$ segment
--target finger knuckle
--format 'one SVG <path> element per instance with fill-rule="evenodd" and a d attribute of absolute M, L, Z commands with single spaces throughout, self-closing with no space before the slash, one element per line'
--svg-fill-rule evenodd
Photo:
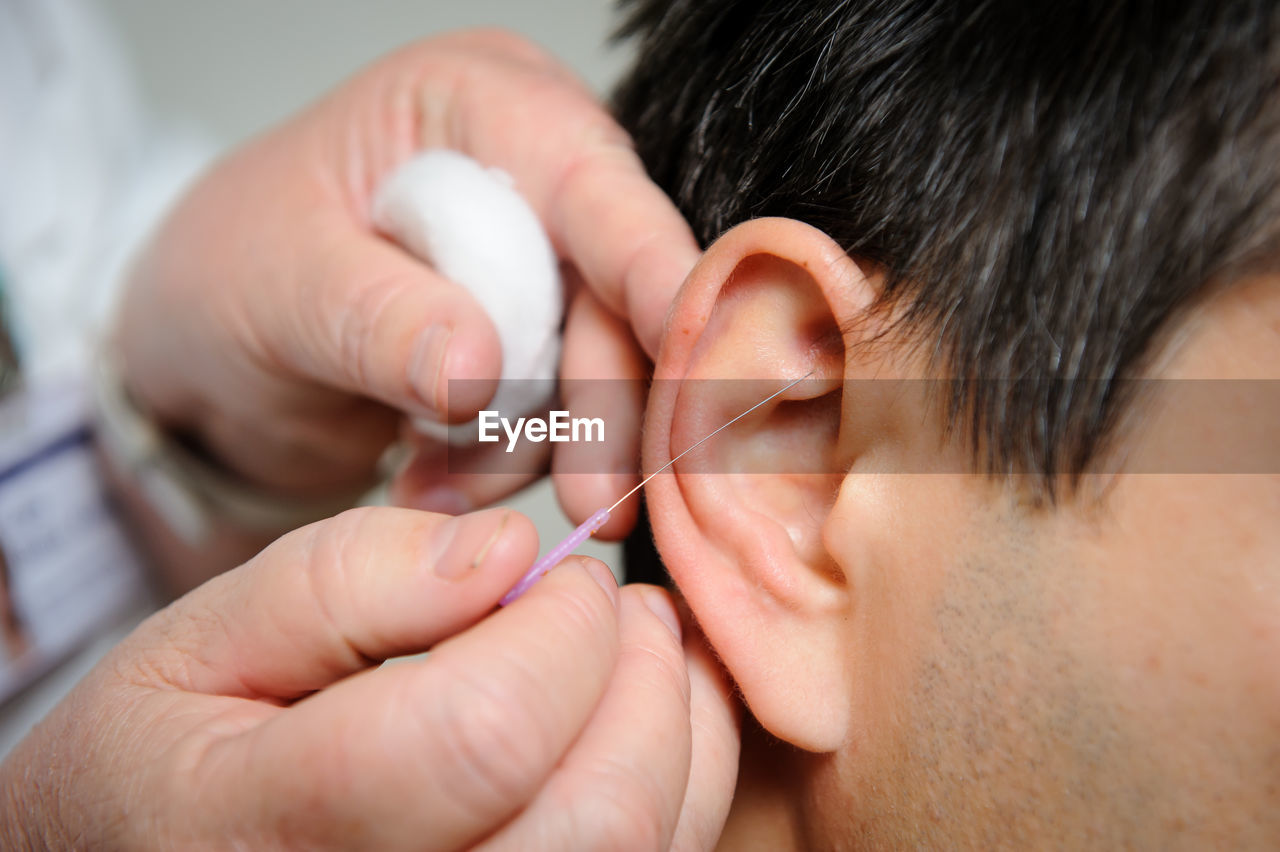
<path fill-rule="evenodd" d="M 357 606 L 362 597 L 359 593 L 359 569 L 370 557 L 366 543 L 377 536 L 370 536 L 370 529 L 376 521 L 377 508 L 362 507 L 345 511 L 331 519 L 316 525 L 306 545 L 302 567 L 308 585 L 309 597 L 313 604 L 318 618 L 331 636 L 341 637 L 354 664 L 363 665 L 370 661 L 352 642 L 350 631 L 339 613 Z M 340 601 L 345 603 L 342 607 L 336 605 Z"/>
<path fill-rule="evenodd" d="M 574 157 L 566 167 L 552 196 L 553 205 L 562 203 L 564 199 L 587 193 L 603 183 L 602 175 L 626 174 L 638 170 L 643 174 L 643 167 L 629 137 L 623 130 L 611 121 L 600 120 L 585 125 Z"/>
<path fill-rule="evenodd" d="M 656 647 L 648 645 L 638 648 L 637 652 L 646 655 L 647 671 L 646 677 L 655 689 L 662 694 L 678 696 L 685 710 L 689 709 L 691 698 L 691 688 L 681 648 L 675 644 L 673 638 L 665 639 Z"/>
<path fill-rule="evenodd" d="M 360 560 L 363 554 L 362 543 L 370 539 L 370 528 L 376 521 L 378 509 L 374 507 L 360 507 L 346 510 L 314 526 L 312 535 L 305 546 L 306 557 L 304 561 L 308 571 L 313 574 L 328 588 L 329 584 L 347 580 L 347 566 L 350 562 Z M 334 591 L 341 592 L 345 590 L 340 588 Z"/>
<path fill-rule="evenodd" d="M 493 677 L 473 672 L 451 671 L 447 677 L 447 687 L 435 703 L 436 711 L 429 723 L 440 736 L 442 773 L 450 780 L 446 788 L 460 806 L 480 815 L 507 812 L 513 805 L 526 800 L 555 757 L 550 753 L 550 733 L 540 729 L 536 714 L 525 713 L 527 703 L 520 700 L 517 690 Z"/>
<path fill-rule="evenodd" d="M 376 279 L 363 286 L 354 294 L 340 294 L 338 300 L 342 305 L 333 311 L 339 317 L 336 335 L 340 361 L 347 373 L 349 380 L 359 387 L 375 387 L 373 381 L 379 374 L 379 356 L 389 335 L 384 333 L 402 319 L 400 308 L 412 283 L 402 276 L 394 274 Z"/>
<path fill-rule="evenodd" d="M 551 592 L 550 605 L 555 614 L 554 622 L 549 626 L 560 634 L 570 647 L 599 647 L 601 639 L 616 639 L 617 629 L 616 616 L 606 594 L 592 582 L 584 595 L 580 590 L 570 587 L 560 587 Z M 579 643 L 592 643 L 587 646 Z"/>
<path fill-rule="evenodd" d="M 645 605 L 646 588 L 637 584 L 624 587 L 623 594 L 629 596 L 627 603 L 638 613 L 643 613 L 643 618 L 631 622 L 624 636 L 623 653 L 631 662 L 630 667 L 662 696 L 679 696 L 686 710 L 690 707 L 692 693 L 687 662 L 682 644 L 666 625 Z"/>

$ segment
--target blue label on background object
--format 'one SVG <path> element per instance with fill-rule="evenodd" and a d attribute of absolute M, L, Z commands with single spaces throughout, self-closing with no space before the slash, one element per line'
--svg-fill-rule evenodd
<path fill-rule="evenodd" d="M 93 448 L 84 396 L 74 387 L 38 391 L 18 390 L 0 401 L 0 702 L 13 694 L 103 629 L 144 592 L 142 565 L 111 502 Z"/>

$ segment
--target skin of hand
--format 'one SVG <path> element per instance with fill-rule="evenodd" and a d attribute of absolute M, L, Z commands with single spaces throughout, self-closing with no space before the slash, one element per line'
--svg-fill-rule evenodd
<path fill-rule="evenodd" d="M 224 574 L 154 615 L 113 651 L 0 766 L 0 847 L 22 848 L 238 848 L 519 849 L 710 849 L 718 836 L 731 799 L 737 766 L 738 724 L 726 684 L 699 638 L 684 633 L 667 593 L 653 587 L 617 587 L 603 563 L 572 557 L 514 604 L 482 619 L 536 554 L 536 532 L 525 517 L 501 508 L 453 518 L 402 509 L 358 509 L 291 533 L 236 570 Z M 378 666 L 386 658 L 429 650 L 428 656 Z"/>
<path fill-rule="evenodd" d="M 468 294 L 376 233 L 369 220 L 370 200 L 383 178 L 420 148 L 449 147 L 509 173 L 542 221 L 573 285 L 561 377 L 645 380 L 671 297 L 699 255 L 694 238 L 671 202 L 649 181 L 626 136 L 579 80 L 535 45 L 505 32 L 465 31 L 414 44 L 374 64 L 303 113 L 230 154 L 199 181 L 163 224 L 140 257 L 123 295 L 115 334 L 127 386 L 138 402 L 162 423 L 191 437 L 230 471 L 282 494 L 338 493 L 371 481 L 378 459 L 409 414 L 449 422 L 468 421 L 489 400 L 500 371 L 500 346 L 492 323 Z M 454 514 L 493 502 L 533 477 L 472 476 L 469 462 L 442 466 L 437 448 L 419 444 L 419 462 L 409 465 L 394 492 L 400 503 Z M 577 522 L 634 484 L 643 393 L 630 394 L 616 420 L 631 430 L 630 440 L 615 442 L 618 457 L 556 480 L 566 512 Z M 622 506 L 602 535 L 617 538 L 633 526 L 634 506 Z M 574 444 L 559 444 L 556 453 L 575 453 Z"/>

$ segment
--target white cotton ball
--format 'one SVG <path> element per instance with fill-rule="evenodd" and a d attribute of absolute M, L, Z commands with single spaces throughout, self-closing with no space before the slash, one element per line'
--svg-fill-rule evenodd
<path fill-rule="evenodd" d="M 372 214 L 375 226 L 446 277 L 466 288 L 487 312 L 497 329 L 502 347 L 502 369 L 499 386 L 491 406 L 509 417 L 530 414 L 548 402 L 559 357 L 559 331 L 565 305 L 556 256 L 533 210 L 514 188 L 514 180 L 502 170 L 486 167 L 458 152 L 437 148 L 416 155 L 386 179 L 375 197 Z M 447 430 L 435 423 L 419 423 L 419 429 L 440 437 L 446 432 L 455 443 L 475 441 L 477 431 L 471 426 Z"/>

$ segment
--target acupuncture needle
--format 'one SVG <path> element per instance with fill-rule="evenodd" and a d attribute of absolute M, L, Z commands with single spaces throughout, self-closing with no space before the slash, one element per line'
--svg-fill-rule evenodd
<path fill-rule="evenodd" d="M 536 562 L 506 594 L 499 602 L 502 607 L 508 605 L 525 593 L 533 584 L 608 522 L 612 511 L 637 492 L 653 478 L 675 464 L 678 460 L 739 420 L 792 388 L 815 372 L 811 370 L 739 414 L 696 442 L 646 477 L 609 507 L 599 509 Z"/>

